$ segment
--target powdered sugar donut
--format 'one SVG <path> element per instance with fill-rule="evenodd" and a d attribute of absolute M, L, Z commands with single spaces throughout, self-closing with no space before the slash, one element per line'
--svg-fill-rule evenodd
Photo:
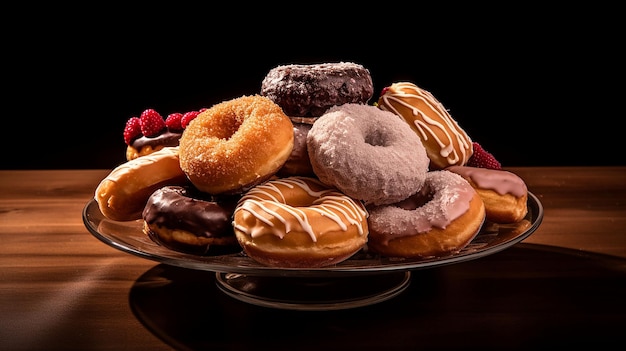
<path fill-rule="evenodd" d="M 423 185 L 430 161 L 420 139 L 405 122 L 392 113 L 370 105 L 358 104 L 345 104 L 331 108 L 314 123 L 307 137 L 307 145 L 310 161 L 314 172 L 322 182 L 335 187 L 350 197 L 361 200 L 366 204 L 380 205 L 394 203 L 405 199 L 418 191 Z"/>

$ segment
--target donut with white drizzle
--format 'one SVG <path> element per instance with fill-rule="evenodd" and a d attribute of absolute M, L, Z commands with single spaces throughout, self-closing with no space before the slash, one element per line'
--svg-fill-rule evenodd
<path fill-rule="evenodd" d="M 309 177 L 292 176 L 270 180 L 251 189 L 243 195 L 234 211 L 233 226 L 239 243 L 249 257 L 264 265 L 291 268 L 313 268 L 334 265 L 347 259 L 356 253 L 366 244 L 368 236 L 367 212 L 361 202 L 352 199 L 336 189 L 325 185 L 315 178 Z"/>
<path fill-rule="evenodd" d="M 406 121 L 421 139 L 430 160 L 430 169 L 435 170 L 454 165 L 466 165 L 473 152 L 473 147 L 471 139 L 439 101 L 429 92 L 410 82 L 398 82 L 384 88 L 377 104 L 380 109 L 394 113 Z"/>

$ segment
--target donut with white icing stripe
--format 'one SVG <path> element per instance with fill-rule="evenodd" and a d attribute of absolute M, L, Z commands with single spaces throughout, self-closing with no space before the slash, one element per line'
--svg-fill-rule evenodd
<path fill-rule="evenodd" d="M 315 178 L 309 177 L 294 176 L 272 179 L 251 189 L 240 199 L 234 212 L 233 225 L 238 242 L 249 257 L 264 265 L 289 268 L 312 268 L 329 266 L 342 262 L 356 253 L 366 244 L 368 236 L 367 212 L 362 203 L 351 198 L 336 189 L 325 185 Z"/>
<path fill-rule="evenodd" d="M 431 93 L 410 82 L 398 82 L 384 88 L 377 104 L 380 109 L 394 113 L 406 121 L 421 139 L 430 160 L 430 170 L 435 170 L 454 165 L 466 165 L 473 152 L 473 146 L 470 138 L 445 108 Z"/>

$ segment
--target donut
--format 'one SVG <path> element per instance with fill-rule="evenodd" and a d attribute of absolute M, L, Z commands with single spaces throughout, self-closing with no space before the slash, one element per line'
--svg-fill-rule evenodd
<path fill-rule="evenodd" d="M 460 176 L 449 171 L 438 170 L 427 172 L 424 185 L 419 192 L 406 199 L 395 204 L 367 207 L 369 213 L 368 224 L 370 232 L 367 246 L 368 250 L 388 257 L 419 258 L 443 257 L 460 251 L 478 234 L 485 219 L 485 207 L 481 198 L 470 184 Z"/>
<path fill-rule="evenodd" d="M 164 148 L 165 147 L 177 147 L 179 144 L 179 140 L 182 135 L 182 132 L 175 132 L 168 130 L 164 130 L 163 132 L 153 137 L 140 136 L 132 141 L 130 145 L 127 145 L 126 154 L 126 159 L 129 161 L 139 157 L 151 154 Z"/>
<path fill-rule="evenodd" d="M 398 82 L 384 88 L 376 104 L 380 109 L 392 112 L 406 121 L 421 139 L 430 160 L 430 170 L 442 169 L 452 165 L 466 165 L 473 152 L 471 139 L 439 101 L 429 92 L 409 82 Z"/>
<path fill-rule="evenodd" d="M 154 109 L 145 109 L 139 117 L 132 117 L 127 120 L 125 125 L 123 134 L 126 147 L 126 159 L 129 161 L 142 156 L 148 155 L 165 147 L 178 147 L 183 128 L 181 122 L 183 114 L 179 113 L 175 113 L 168 115 L 167 119 L 163 119 L 162 115 Z"/>
<path fill-rule="evenodd" d="M 316 118 L 295 117 L 291 117 L 294 131 L 294 146 L 291 154 L 281 169 L 275 174 L 280 177 L 285 177 L 298 175 L 303 176 L 314 176 L 307 149 L 307 136 Z"/>
<path fill-rule="evenodd" d="M 307 148 L 314 173 L 325 184 L 335 187 L 350 197 L 363 201 L 367 205 L 378 205 L 394 203 L 403 200 L 416 193 L 423 185 L 429 162 L 424 147 L 419 139 L 407 124 L 388 111 L 384 111 L 372 105 L 354 104 L 345 104 L 333 107 L 315 121 L 307 137 Z"/>
<path fill-rule="evenodd" d="M 241 250 L 235 237 L 232 225 L 232 217 L 234 209 L 240 196 L 214 196 L 199 191 L 191 186 L 165 186 L 156 190 L 148 199 L 142 214 L 144 228 L 144 232 L 157 242 L 171 249 L 188 253 L 199 254 L 235 252 Z"/>
<path fill-rule="evenodd" d="M 256 186 L 243 195 L 234 212 L 233 225 L 238 242 L 248 256 L 261 264 L 289 268 L 309 268 L 324 267 L 342 262 L 356 253 L 366 244 L 368 235 L 367 212 L 363 204 L 328 186 L 311 177 L 294 176 L 273 179 Z"/>
<path fill-rule="evenodd" d="M 373 95 L 373 83 L 369 70 L 362 65 L 350 62 L 331 62 L 333 63 L 310 64 L 294 64 L 278 66 L 271 69 L 262 81 L 260 94 L 267 97 L 279 105 L 289 117 L 318 117 L 325 113 L 327 109 L 333 106 L 348 103 L 359 103 L 366 104 Z"/>
<path fill-rule="evenodd" d="M 124 221 L 140 219 L 147 200 L 154 191 L 166 185 L 176 185 L 189 184 L 187 179 L 179 164 L 179 147 L 166 147 L 151 154 L 128 161 L 114 168 L 97 186 L 94 197 L 103 215 L 110 220 Z"/>
<path fill-rule="evenodd" d="M 269 99 L 258 95 L 240 97 L 219 103 L 202 112 L 188 124 L 180 139 L 180 166 L 193 185 L 200 190 L 212 194 L 233 194 L 242 193 L 250 188 L 271 178 L 284 164 L 292 152 L 294 141 L 293 125 L 280 107 Z"/>
<path fill-rule="evenodd" d="M 487 220 L 497 223 L 515 223 L 520 221 L 526 217 L 528 211 L 527 202 L 528 192 L 526 184 L 519 176 L 509 171 L 503 170 L 464 166 L 450 166 L 445 170 L 458 174 L 468 181 L 474 188 L 481 197 L 485 205 Z"/>

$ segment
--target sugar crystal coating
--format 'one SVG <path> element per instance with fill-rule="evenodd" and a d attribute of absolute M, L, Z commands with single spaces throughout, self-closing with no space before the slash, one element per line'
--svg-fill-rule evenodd
<path fill-rule="evenodd" d="M 307 137 L 307 144 L 309 155 L 314 172 L 322 182 L 336 187 L 349 196 L 363 201 L 367 204 L 388 204 L 403 200 L 415 193 L 422 187 L 428 167 L 429 160 L 420 139 L 405 122 L 393 113 L 381 110 L 374 106 L 361 104 L 345 104 L 330 109 L 315 122 Z"/>

